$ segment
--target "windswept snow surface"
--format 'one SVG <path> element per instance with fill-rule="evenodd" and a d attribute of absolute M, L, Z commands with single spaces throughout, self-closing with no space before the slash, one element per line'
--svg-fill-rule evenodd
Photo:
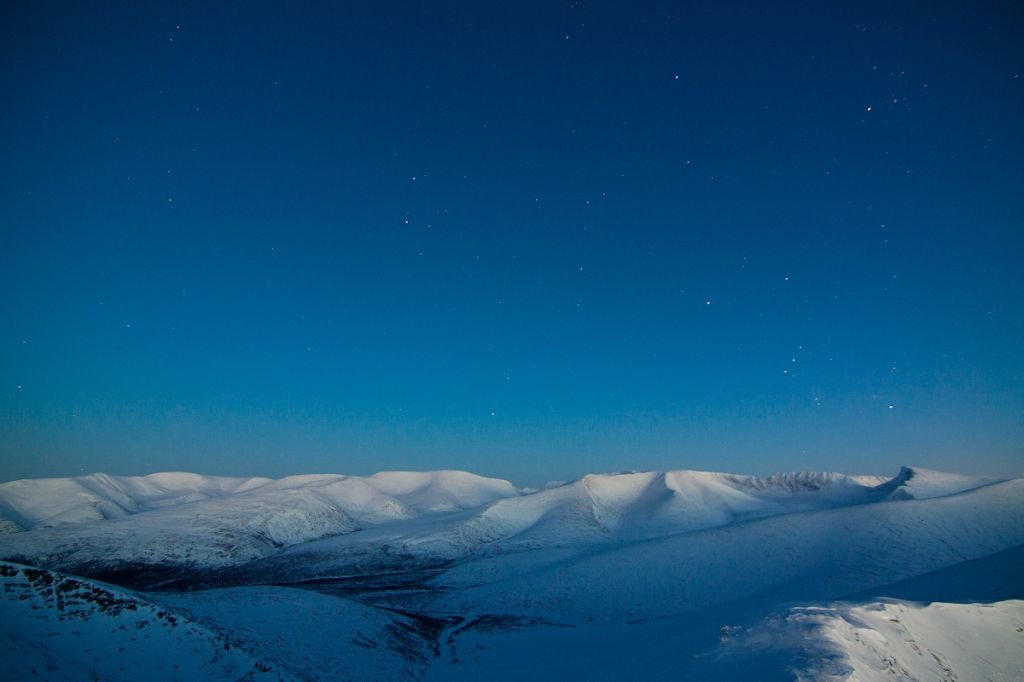
<path fill-rule="evenodd" d="M 1013 600 L 986 604 L 961 604 L 933 603 L 925 605 L 899 601 L 793 609 L 786 624 L 801 630 L 812 629 L 804 641 L 817 639 L 817 651 L 811 650 L 808 661 L 796 671 L 799 678 L 820 679 L 888 680 L 895 679 L 934 680 L 1014 680 L 1024 673 L 1024 601 Z"/>
<path fill-rule="evenodd" d="M 888 599 L 856 603 L 844 602 L 794 607 L 787 612 L 772 615 L 748 629 L 725 629 L 720 647 L 696 666 L 702 673 L 734 679 L 744 678 L 757 669 L 763 679 L 888 681 L 893 680 L 1019 680 L 1024 672 L 1024 600 L 1007 600 L 988 603 L 922 603 Z"/>
<path fill-rule="evenodd" d="M 9 564 L 4 582 L 4 631 L 12 679 L 53 665 L 51 678 L 140 677 L 136 627 L 153 637 L 162 611 L 199 632 L 166 645 L 191 677 L 240 677 L 258 659 L 257 673 L 312 679 L 647 679 L 1016 679 L 1020 664 L 1022 579 L 1024 572 L 1024 480 L 998 481 L 904 467 L 894 478 L 802 472 L 763 477 L 692 471 L 598 474 L 532 491 L 464 472 L 387 472 L 368 477 L 313 475 L 279 479 L 215 479 L 187 474 L 18 481 L 0 486 L 0 509 L 9 532 L 0 536 L 0 558 L 41 566 L 42 570 Z M 158 614 L 144 625 L 117 621 L 104 609 L 79 609 L 86 624 L 67 637 L 60 580 L 72 594 L 112 594 L 97 603 L 125 600 Z M 144 594 L 50 572 L 57 569 L 151 591 Z M 204 642 L 230 641 L 231 656 L 210 659 Z M 95 626 L 113 632 L 113 641 L 94 648 Z"/>

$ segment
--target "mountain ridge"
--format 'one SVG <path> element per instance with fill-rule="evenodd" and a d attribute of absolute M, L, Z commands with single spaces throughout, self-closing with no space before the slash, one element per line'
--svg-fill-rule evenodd
<path fill-rule="evenodd" d="M 233 570 L 231 580 L 295 581 L 352 576 L 383 570 L 422 570 L 472 558 L 565 546 L 575 552 L 612 543 L 630 543 L 800 512 L 949 495 L 990 484 L 992 480 L 904 467 L 891 479 L 818 472 L 787 473 L 764 477 L 687 470 L 589 474 L 563 485 L 527 492 L 506 481 L 453 470 L 426 472 L 383 472 L 367 477 L 321 474 L 291 476 L 279 479 L 207 477 L 178 471 L 140 477 L 115 477 L 99 474 L 77 479 L 39 479 L 0 484 L 0 510 L 11 526 L 36 521 L 30 529 L 0 534 L 0 557 L 53 569 L 103 577 L 150 576 L 136 586 L 161 584 L 200 575 L 207 581 L 219 571 Z"/>

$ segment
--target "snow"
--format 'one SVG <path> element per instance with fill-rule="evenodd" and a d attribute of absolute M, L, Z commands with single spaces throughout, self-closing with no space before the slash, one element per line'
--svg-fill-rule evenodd
<path fill-rule="evenodd" d="M 638 678 L 724 679 L 1014 679 L 1020 671 L 1024 558 L 1024 479 L 1002 482 L 905 467 L 893 478 L 809 472 L 759 477 L 690 470 L 591 475 L 533 492 L 465 472 L 386 472 L 367 477 L 318 474 L 277 479 L 217 478 L 177 473 L 131 478 L 96 476 L 0 484 L 0 557 L 43 566 L 43 570 L 6 563 L 0 611 L 5 678 L 20 679 L 42 670 L 49 679 L 138 678 L 147 660 L 158 662 L 167 679 L 240 678 L 250 672 L 303 679 L 611 679 Z M 59 569 L 153 589 L 213 587 L 193 592 L 153 591 L 144 594 L 44 569 Z"/>
<path fill-rule="evenodd" d="M 81 570 L 82 566 L 100 564 L 109 566 L 154 565 L 210 568 L 236 565 L 275 553 L 279 548 L 324 537 L 480 504 L 520 493 L 511 483 L 462 472 L 447 471 L 424 474 L 393 472 L 365 478 L 336 475 L 297 476 L 279 480 L 242 478 L 232 479 L 174 473 L 122 479 L 101 474 L 75 479 L 45 479 L 7 483 L 0 486 L 0 510 L 4 510 L 9 526 L 32 529 L 23 533 L 0 533 L 0 556 L 58 569 Z"/>
<path fill-rule="evenodd" d="M 461 471 L 437 471 L 433 472 L 384 472 L 376 474 L 368 480 L 384 493 L 400 498 L 413 507 L 427 511 L 449 511 L 472 508 L 497 499 L 517 496 L 520 492 L 509 481 L 485 478 Z"/>
<path fill-rule="evenodd" d="M 834 680 L 1012 680 L 1020 678 L 1024 616 L 1021 603 L 1024 546 L 1017 547 L 873 589 L 850 601 L 791 604 L 799 588 L 766 597 L 749 597 L 674 616 L 640 620 L 581 621 L 570 627 L 545 619 L 572 609 L 572 594 L 559 609 L 534 608 L 536 623 L 531 626 L 509 619 L 506 628 L 463 626 L 450 631 L 451 647 L 428 673 L 428 680 L 514 680 L 528 676 L 535 679 Z M 757 564 L 735 565 L 725 578 L 757 570 Z M 633 582 L 649 580 L 646 573 Z"/>
<path fill-rule="evenodd" d="M 998 482 L 998 479 L 941 472 L 917 467 L 903 469 L 897 479 L 902 478 L 906 474 L 906 480 L 899 487 L 914 499 L 925 499 L 956 494 Z"/>
<path fill-rule="evenodd" d="M 153 509 L 239 493 L 265 485 L 271 479 L 218 477 L 176 472 L 164 472 L 141 477 L 117 477 L 100 473 L 74 478 L 24 479 L 0 484 L 0 515 L 24 529 L 87 522 L 121 517 Z"/>
<path fill-rule="evenodd" d="M 904 469 L 893 479 L 867 479 L 832 473 L 792 473 L 761 477 L 694 471 L 640 472 L 587 476 L 572 482 L 521 495 L 510 496 L 459 513 L 389 525 L 294 546 L 264 563 L 261 570 L 292 580 L 342 576 L 382 569 L 381 560 L 405 570 L 481 557 L 571 546 L 578 553 L 598 546 L 637 542 L 721 527 L 760 518 L 870 504 L 893 499 L 914 499 L 907 487 L 914 470 Z M 950 489 L 961 490 L 975 479 L 963 479 Z"/>
<path fill-rule="evenodd" d="M 433 606 L 439 611 L 558 615 L 561 622 L 573 623 L 666 617 L 756 596 L 780 600 L 827 599 L 878 586 L 1024 544 L 1024 479 L 982 487 L 967 494 L 921 500 L 893 501 L 784 515 L 586 552 L 526 573 L 519 565 L 520 559 L 497 555 L 453 567 L 437 580 L 443 594 Z M 518 566 L 510 571 L 501 564 L 510 562 Z"/>
<path fill-rule="evenodd" d="M 413 680 L 423 674 L 435 657 L 436 641 L 428 627 L 411 617 L 345 599 L 301 589 L 267 586 L 256 586 L 192 592 L 152 594 L 148 597 L 202 622 L 214 623 L 218 629 L 230 632 L 239 645 L 273 660 L 278 667 L 306 680 Z"/>
<path fill-rule="evenodd" d="M 28 529 L 111 519 L 172 506 L 250 493 L 317 488 L 330 495 L 332 486 L 337 486 L 340 493 L 335 499 L 346 499 L 354 494 L 353 489 L 361 485 L 386 497 L 398 499 L 420 513 L 475 507 L 498 498 L 520 494 L 509 481 L 482 477 L 462 471 L 439 471 L 435 472 L 385 472 L 366 478 L 329 474 L 299 475 L 276 480 L 264 478 L 230 478 L 179 472 L 166 472 L 137 477 L 118 477 L 100 473 L 74 478 L 29 479 L 0 483 L 0 517 L 17 528 Z"/>
<path fill-rule="evenodd" d="M 294 678 L 264 659 L 237 647 L 232 635 L 200 624 L 130 592 L 74 577 L 4 562 L 0 564 L 0 583 L 4 599 L 0 600 L 0 643 L 4 653 L 0 658 L 0 676 L 7 680 L 36 679 L 59 680 L 103 679 L 194 680 L 250 679 L 255 680 L 290 680 Z"/>
<path fill-rule="evenodd" d="M 800 605 L 767 616 L 750 627 L 726 628 L 719 646 L 695 667 L 694 674 L 706 673 L 738 678 L 744 671 L 757 669 L 772 679 L 823 680 L 855 680 L 863 682 L 889 680 L 1017 680 L 1024 669 L 1024 600 L 1005 600 L 983 603 L 924 603 L 886 598 L 877 598 L 859 602 L 840 602 Z"/>
<path fill-rule="evenodd" d="M 17 481 L 0 485 L 0 508 L 6 520 L 0 531 L 0 557 L 112 579 L 151 566 L 160 570 L 135 584 L 153 586 L 206 569 L 246 566 L 249 576 L 291 581 L 399 569 L 419 569 L 477 557 L 568 546 L 578 553 L 597 546 L 630 543 L 727 526 L 760 518 L 948 494 L 992 483 L 988 480 L 906 468 L 887 481 L 832 473 L 792 473 L 758 477 L 689 470 L 588 475 L 570 483 L 526 493 L 508 482 L 459 471 L 384 472 L 368 477 L 316 474 L 277 479 L 209 477 L 184 473 L 164 473 L 141 477 L 116 477 L 100 474 L 77 478 Z"/>
<path fill-rule="evenodd" d="M 633 624 L 608 624 L 562 627 L 545 624 L 510 623 L 504 628 L 470 626 L 452 631 L 455 643 L 427 673 L 426 680 L 466 680 L 577 679 L 600 680 L 645 679 L 714 680 L 849 680 L 853 681 L 1018 680 L 1024 665 L 1024 647 L 1020 646 L 1024 621 L 1024 602 L 1013 600 L 979 604 L 919 603 L 882 599 L 859 603 L 809 604 L 771 613 L 747 626 L 729 626 L 741 609 L 703 611 L 699 617 L 670 619 Z"/>
<path fill-rule="evenodd" d="M 797 671 L 798 678 L 820 680 L 832 676 L 842 679 L 873 680 L 909 679 L 914 680 L 1009 680 L 1019 678 L 1024 668 L 1024 601 L 1014 600 L 985 604 L 961 604 L 933 603 L 925 606 L 909 602 L 893 601 L 828 607 L 805 607 L 792 610 L 787 625 L 803 628 L 813 626 L 818 652 L 810 653 L 811 660 Z"/>

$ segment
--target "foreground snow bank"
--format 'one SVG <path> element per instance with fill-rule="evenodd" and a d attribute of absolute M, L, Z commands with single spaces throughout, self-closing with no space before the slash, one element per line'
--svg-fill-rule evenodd
<path fill-rule="evenodd" d="M 102 679 L 192 680 L 205 679 L 288 680 L 295 679 L 272 664 L 240 648 L 232 635 L 192 621 L 182 614 L 157 605 L 129 591 L 59 573 L 4 562 L 0 564 L 0 635 L 5 656 L 0 657 L 0 677 L 6 680 L 33 679 L 62 680 Z"/>
<path fill-rule="evenodd" d="M 888 680 L 1015 680 L 1024 672 L 1024 601 L 1012 600 L 989 603 L 920 603 L 894 600 L 793 608 L 785 617 L 772 617 L 737 636 L 727 633 L 714 666 L 718 673 L 751 668 L 755 661 L 783 661 L 796 680 L 857 680 L 865 682 Z"/>

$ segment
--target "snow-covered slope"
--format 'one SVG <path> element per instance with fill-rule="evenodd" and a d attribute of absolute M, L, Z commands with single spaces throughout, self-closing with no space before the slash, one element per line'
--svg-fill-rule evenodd
<path fill-rule="evenodd" d="M 296 545 L 251 568 L 264 579 L 291 581 L 352 575 L 398 568 L 409 571 L 477 557 L 563 547 L 574 553 L 599 545 L 630 543 L 780 515 L 916 498 L 916 483 L 933 494 L 938 485 L 928 485 L 933 479 L 945 484 L 946 494 L 988 484 L 988 479 L 956 478 L 933 472 L 904 468 L 892 479 L 847 476 L 833 473 L 793 473 L 762 477 L 693 471 L 649 472 L 586 476 L 570 483 L 549 487 L 531 494 L 504 498 L 465 513 L 422 519 Z M 565 551 L 552 555 L 564 561 Z"/>
<path fill-rule="evenodd" d="M 842 602 L 814 601 L 793 607 L 801 598 L 800 580 L 773 595 L 758 595 L 664 618 L 641 620 L 579 619 L 573 628 L 549 619 L 574 609 L 572 593 L 552 609 L 552 603 L 535 603 L 531 618 L 513 614 L 475 615 L 448 635 L 451 646 L 429 673 L 429 680 L 463 680 L 572 679 L 607 680 L 635 679 L 726 680 L 946 680 L 1019 680 L 1024 590 L 1024 544 L 1008 550 L 865 591 Z M 760 569 L 759 556 L 731 567 L 721 580 L 739 579 Z M 650 575 L 622 576 L 625 582 L 643 583 Z M 913 612 L 908 619 L 894 610 L 894 604 Z M 882 553 L 876 572 L 885 571 L 886 555 Z M 940 660 L 954 676 L 945 676 Z M 892 670 L 908 671 L 902 677 Z"/>
<path fill-rule="evenodd" d="M 564 554 L 498 555 L 454 567 L 436 580 L 443 596 L 431 606 L 438 611 L 528 614 L 557 614 L 563 622 L 611 621 L 670 616 L 743 599 L 833 599 L 1024 544 L 1024 478 L 983 487 L 961 494 L 922 500 L 901 500 L 780 516 L 609 548 L 567 558 Z"/>
<path fill-rule="evenodd" d="M 903 467 L 897 476 L 888 482 L 877 485 L 878 489 L 887 492 L 892 499 L 925 499 L 956 494 L 998 482 L 998 479 L 941 472 L 917 467 Z"/>
<path fill-rule="evenodd" d="M 386 506 L 389 500 L 396 507 L 407 507 L 411 514 L 464 509 L 518 493 L 511 483 L 459 471 L 437 471 L 433 472 L 385 472 L 366 478 L 327 474 L 295 476 L 277 480 L 262 478 L 229 478 L 177 472 L 158 473 L 140 477 L 118 477 L 100 473 L 74 478 L 24 479 L 0 484 L 0 518 L 15 529 L 25 530 L 117 518 L 176 505 L 232 496 L 244 493 L 313 489 L 339 503 L 350 501 L 353 508 Z"/>
<path fill-rule="evenodd" d="M 6 680 L 38 679 L 55 680 L 115 679 L 180 680 L 290 680 L 295 678 L 269 662 L 240 647 L 232 635 L 195 622 L 177 612 L 151 602 L 131 592 L 79 578 L 0 561 L 0 634 L 4 655 L 0 657 L 0 676 Z"/>
<path fill-rule="evenodd" d="M 803 679 L 893 680 L 1017 680 L 1024 672 L 1024 600 L 983 604 L 918 603 L 894 601 L 824 607 L 803 607 L 792 610 L 780 633 L 777 622 L 771 624 L 773 637 L 782 640 L 787 627 L 800 633 L 806 659 L 796 673 Z"/>
<path fill-rule="evenodd" d="M 440 647 L 439 638 L 445 624 L 442 620 L 405 614 L 307 590 L 284 587 L 255 586 L 218 589 L 194 592 L 157 593 L 146 596 L 201 622 L 215 624 L 218 629 L 229 632 L 240 645 L 273 661 L 277 668 L 285 670 L 304 680 L 415 680 L 434 663 Z"/>
<path fill-rule="evenodd" d="M 0 490 L 6 522 L 16 530 L 0 536 L 0 556 L 153 588 L 219 586 L 205 591 L 137 593 L 29 567 L 6 565 L 1 614 L 10 663 L 0 673 L 16 679 L 48 665 L 49 679 L 135 677 L 151 646 L 171 652 L 183 678 L 240 677 L 250 672 L 314 679 L 566 679 L 680 678 L 685 679 L 869 679 L 892 674 L 909 679 L 956 673 L 963 679 L 1013 672 L 1020 660 L 1002 649 L 1017 641 L 1024 553 L 1024 479 L 1000 482 L 905 468 L 892 478 L 811 473 L 756 477 L 689 471 L 594 475 L 532 492 L 463 472 L 389 472 L 365 478 L 318 474 L 280 479 L 212 479 L 176 474 L 122 480 L 102 476 L 9 484 Z M 210 657 L 209 647 L 226 643 L 232 655 Z M 128 622 L 128 612 L 152 615 Z M 943 602 L 924 607 L 907 599 Z M 111 641 L 93 642 L 109 629 Z"/>
<path fill-rule="evenodd" d="M 713 651 L 698 657 L 689 668 L 689 679 L 706 677 L 741 678 L 746 670 L 757 670 L 765 679 L 844 680 L 1018 680 L 1024 667 L 1024 580 L 1024 545 L 976 560 L 966 562 L 889 585 L 841 602 L 807 604 L 785 608 L 744 626 L 724 626 L 719 644 Z"/>
<path fill-rule="evenodd" d="M 243 492 L 266 485 L 271 479 L 257 478 L 233 478 L 206 476 L 188 473 L 166 472 L 140 477 L 116 477 L 100 473 L 74 478 L 25 479 L 0 484 L 0 517 L 22 530 L 116 518 L 149 510 Z"/>
<path fill-rule="evenodd" d="M 884 480 L 830 473 L 801 473 L 759 477 L 695 471 L 650 472 L 586 476 L 573 482 L 525 494 L 508 482 L 456 471 L 420 472 L 384 472 L 367 478 L 332 475 L 295 476 L 278 480 L 209 478 L 190 474 L 159 474 L 137 478 L 117 478 L 98 474 L 84 478 L 18 481 L 0 486 L 0 506 L 11 522 L 33 531 L 0 535 L 0 557 L 140 586 L 156 587 L 170 580 L 193 579 L 196 571 L 207 572 L 201 584 L 278 581 L 283 582 L 437 566 L 474 557 L 565 546 L 579 552 L 593 545 L 632 542 L 719 527 L 759 518 L 951 493 L 989 483 L 985 480 L 904 468 L 894 479 Z M 209 568 L 245 567 L 228 578 L 208 573 Z"/>
<path fill-rule="evenodd" d="M 329 475 L 291 477 L 274 481 L 263 479 L 214 479 L 185 474 L 161 474 L 135 479 L 118 479 L 101 475 L 79 479 L 48 479 L 7 483 L 2 497 L 15 522 L 34 530 L 0 535 L 0 556 L 50 568 L 113 578 L 118 571 L 167 573 L 174 578 L 174 568 L 205 568 L 236 565 L 271 554 L 281 547 L 379 525 L 458 510 L 520 493 L 511 483 L 456 471 L 423 473 L 390 472 L 366 478 Z M 51 526 L 46 519 L 67 521 Z M 155 574 L 141 583 L 161 579 Z"/>

